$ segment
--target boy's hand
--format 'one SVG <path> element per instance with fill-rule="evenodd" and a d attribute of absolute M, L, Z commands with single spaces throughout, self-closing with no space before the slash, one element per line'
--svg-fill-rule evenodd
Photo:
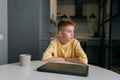
<path fill-rule="evenodd" d="M 50 58 L 43 60 L 43 61 L 56 62 L 61 62 L 65 61 L 65 59 L 60 57 L 50 57 Z"/>
<path fill-rule="evenodd" d="M 65 61 L 65 59 L 60 57 L 55 58 L 57 57 L 51 57 L 50 60 L 57 61 Z"/>
<path fill-rule="evenodd" d="M 84 63 L 77 58 L 67 58 L 66 61 L 71 62 L 82 64 L 86 65 L 88 64 Z"/>

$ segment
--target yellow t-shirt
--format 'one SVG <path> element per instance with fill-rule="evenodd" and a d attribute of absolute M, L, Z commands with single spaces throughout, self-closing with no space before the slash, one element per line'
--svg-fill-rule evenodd
<path fill-rule="evenodd" d="M 61 57 L 65 59 L 68 58 L 77 58 L 81 61 L 87 64 L 88 62 L 88 61 L 87 57 L 85 53 L 81 47 L 79 41 L 76 39 L 74 39 L 70 41 L 66 44 L 60 44 L 62 43 L 58 40 L 60 39 L 55 38 L 57 39 L 52 40 L 50 43 L 50 44 L 46 50 L 43 54 L 42 60 L 52 57 L 52 56 L 57 57 Z"/>

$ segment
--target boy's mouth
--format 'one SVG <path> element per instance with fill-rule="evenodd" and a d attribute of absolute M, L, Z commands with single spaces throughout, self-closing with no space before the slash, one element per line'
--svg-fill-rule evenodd
<path fill-rule="evenodd" d="M 71 39 L 75 38 L 73 37 L 69 38 Z"/>

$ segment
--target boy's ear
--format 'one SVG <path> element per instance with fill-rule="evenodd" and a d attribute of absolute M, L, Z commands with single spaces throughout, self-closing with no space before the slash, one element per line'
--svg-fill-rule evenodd
<path fill-rule="evenodd" d="M 58 31 L 59 36 L 62 37 L 62 33 L 64 33 L 62 31 Z"/>

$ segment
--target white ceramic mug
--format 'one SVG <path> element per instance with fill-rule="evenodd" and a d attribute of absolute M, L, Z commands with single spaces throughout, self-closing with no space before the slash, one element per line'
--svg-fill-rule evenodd
<path fill-rule="evenodd" d="M 31 61 L 31 55 L 29 54 L 20 54 L 20 65 L 23 66 L 29 66 Z"/>

